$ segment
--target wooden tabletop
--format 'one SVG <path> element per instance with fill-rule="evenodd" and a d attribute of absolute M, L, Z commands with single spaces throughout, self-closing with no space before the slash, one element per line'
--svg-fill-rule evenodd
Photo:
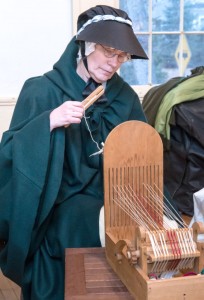
<path fill-rule="evenodd" d="M 105 248 L 80 248 L 78 249 L 66 249 L 65 282 L 65 300 L 129 300 L 133 300 L 133 298 L 129 293 L 127 289 L 116 275 L 108 264 L 105 257 Z"/>

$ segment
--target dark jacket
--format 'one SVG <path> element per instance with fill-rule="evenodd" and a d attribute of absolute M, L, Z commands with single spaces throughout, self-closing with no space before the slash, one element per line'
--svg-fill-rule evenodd
<path fill-rule="evenodd" d="M 171 195 L 180 211 L 185 214 L 192 216 L 194 214 L 193 201 L 193 194 L 204 187 L 204 129 L 203 125 L 204 113 L 204 98 L 195 99 L 193 96 L 191 101 L 186 102 L 185 99 L 180 104 L 180 99 L 174 99 L 175 95 L 174 91 L 179 85 L 181 96 L 185 95 L 186 91 L 182 91 L 182 84 L 185 80 L 188 86 L 188 80 L 190 80 L 204 74 L 204 67 L 200 66 L 192 70 L 191 76 L 173 78 L 161 85 L 153 88 L 144 96 L 143 108 L 149 122 L 155 127 L 155 122 L 157 115 L 157 113 L 163 100 L 167 99 L 166 95 L 172 93 L 173 97 L 170 97 L 174 103 L 178 102 L 178 104 L 172 107 L 171 115 L 169 120 L 169 124 L 164 124 L 170 126 L 170 140 L 161 135 L 164 147 L 164 182 Z M 203 91 L 203 83 L 198 90 Z M 193 88 L 190 93 L 194 93 Z"/>

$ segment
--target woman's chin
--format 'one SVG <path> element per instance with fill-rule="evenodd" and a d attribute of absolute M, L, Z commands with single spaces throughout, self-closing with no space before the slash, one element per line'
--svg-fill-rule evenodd
<path fill-rule="evenodd" d="M 98 76 L 97 78 L 93 79 L 99 83 L 105 82 L 111 78 L 112 77 L 112 73 L 110 76 L 110 74 L 108 75 L 101 75 L 100 77 Z"/>

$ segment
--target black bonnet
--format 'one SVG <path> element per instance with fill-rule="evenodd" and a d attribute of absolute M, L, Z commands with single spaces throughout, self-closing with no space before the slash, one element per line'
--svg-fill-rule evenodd
<path fill-rule="evenodd" d="M 79 15 L 77 25 L 77 29 L 78 31 L 76 37 L 76 41 L 83 41 L 92 42 L 105 45 L 122 51 L 130 53 L 132 58 L 148 59 L 148 58 L 141 45 L 135 35 L 132 28 L 132 22 L 127 13 L 122 10 L 114 8 L 109 6 L 103 5 L 98 5 L 91 8 Z"/>

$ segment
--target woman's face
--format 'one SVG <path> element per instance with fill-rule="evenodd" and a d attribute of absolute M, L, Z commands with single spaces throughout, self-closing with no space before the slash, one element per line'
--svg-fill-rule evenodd
<path fill-rule="evenodd" d="M 124 54 L 124 52 L 117 50 L 98 44 L 96 44 L 95 49 L 87 58 L 89 72 L 91 76 L 96 82 L 101 83 L 106 81 L 111 78 L 114 74 L 120 67 L 122 63 L 121 63 L 118 58 L 118 54 L 120 56 Z M 113 56 L 111 57 L 106 57 L 107 53 L 111 55 Z"/>

